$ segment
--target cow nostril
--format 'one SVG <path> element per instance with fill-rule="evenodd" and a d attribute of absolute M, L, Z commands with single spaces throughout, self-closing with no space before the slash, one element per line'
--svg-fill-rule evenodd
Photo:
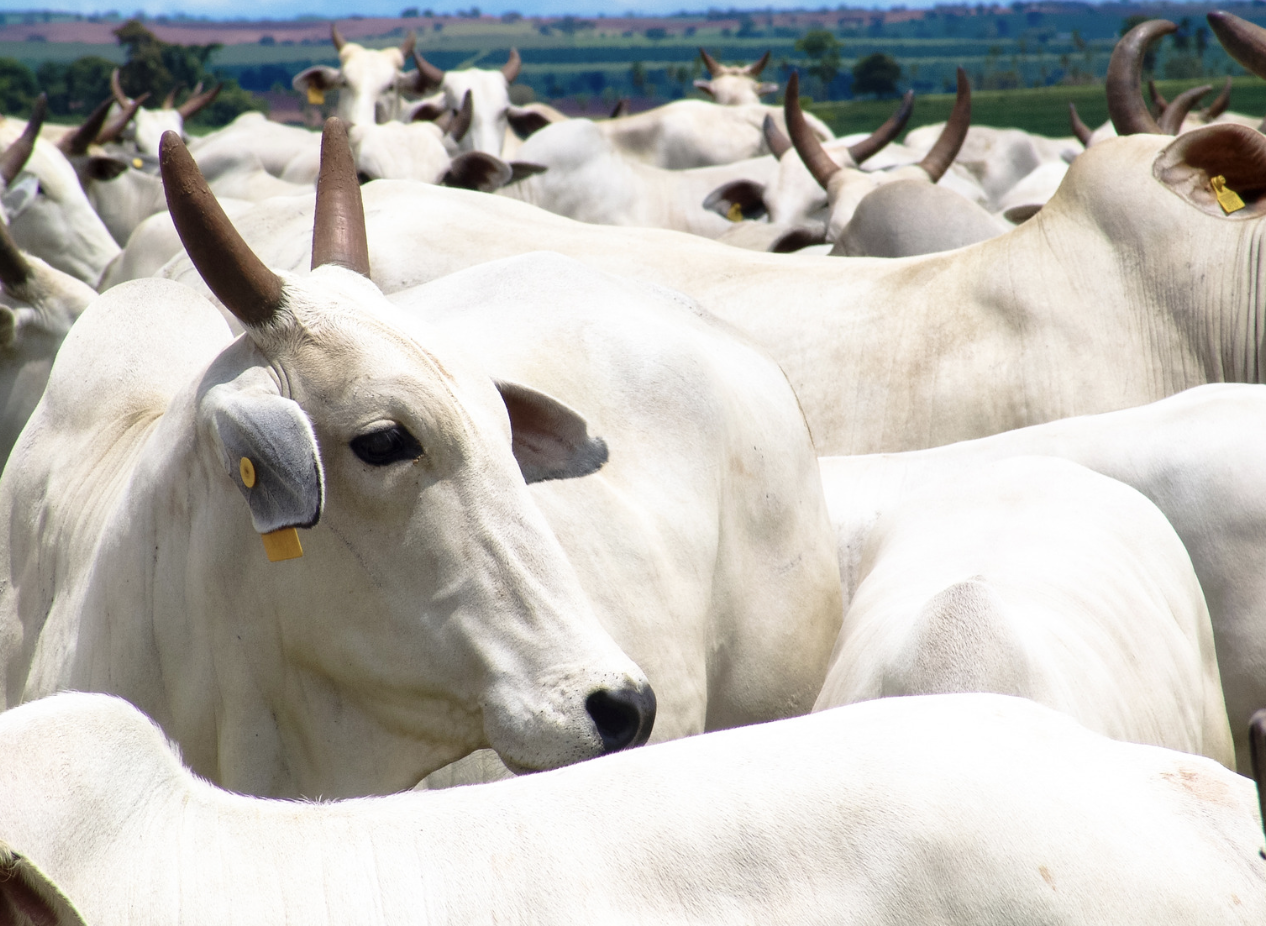
<path fill-rule="evenodd" d="M 653 691 L 648 685 L 643 687 L 611 690 L 601 689 L 590 694 L 586 700 L 586 709 L 597 729 L 605 752 L 609 753 L 644 744 L 649 737 L 655 719 L 656 701 Z"/>

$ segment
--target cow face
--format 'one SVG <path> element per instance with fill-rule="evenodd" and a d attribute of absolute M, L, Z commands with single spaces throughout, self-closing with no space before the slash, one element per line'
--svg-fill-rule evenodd
<path fill-rule="evenodd" d="M 479 151 L 496 156 L 501 156 L 509 123 L 508 111 L 511 107 L 509 95 L 509 83 L 501 71 L 476 69 L 446 72 L 441 87 L 446 107 L 455 114 L 460 108 L 467 93 L 470 93 L 473 106 L 470 128 L 458 144 L 461 151 Z"/>
<path fill-rule="evenodd" d="M 745 68 L 724 68 L 737 73 L 726 73 L 708 80 L 694 80 L 694 86 L 704 92 L 720 105 L 760 105 L 762 96 L 777 92 L 779 86 L 775 83 L 763 82 L 747 74 Z"/>
<path fill-rule="evenodd" d="M 400 92 L 417 92 L 421 89 L 420 76 L 417 72 L 404 73 L 403 69 L 406 56 L 412 47 L 412 41 L 407 39 L 404 48 L 370 49 L 353 42 L 343 42 L 340 38 L 335 41 L 339 48 L 340 68 L 317 66 L 301 71 L 292 81 L 294 88 L 308 94 L 310 100 L 318 101 L 325 92 L 339 90 L 338 116 L 350 125 L 370 125 L 390 121 L 400 114 Z"/>

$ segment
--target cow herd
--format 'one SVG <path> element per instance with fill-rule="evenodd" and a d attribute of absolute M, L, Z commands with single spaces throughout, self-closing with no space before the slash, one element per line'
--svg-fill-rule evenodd
<path fill-rule="evenodd" d="M 0 925 L 326 923 L 1183 924 L 1266 923 L 1266 873 L 1259 782 L 1266 767 L 1266 385 L 1266 136 L 1222 96 L 1198 113 L 1199 92 L 1143 102 L 1141 58 L 1173 24 L 1151 20 L 1122 38 L 1107 74 L 1109 124 L 1058 140 L 973 125 L 965 73 L 948 123 L 907 133 L 911 96 L 872 134 L 840 139 L 801 108 L 794 74 L 782 108 L 762 105 L 764 65 L 725 66 L 704 52 L 707 96 L 596 122 L 509 101 L 519 55 L 497 70 L 440 71 L 413 47 L 370 50 L 331 31 L 341 66 L 306 69 L 294 81 L 315 105 L 337 91 L 337 112 L 318 134 L 249 115 L 200 139 L 183 136 L 183 121 L 214 97 L 215 88 L 151 110 L 120 88 L 78 127 L 0 121 L 0 755 Z M 1266 77 L 1266 31 L 1224 12 L 1209 23 L 1231 56 Z"/>

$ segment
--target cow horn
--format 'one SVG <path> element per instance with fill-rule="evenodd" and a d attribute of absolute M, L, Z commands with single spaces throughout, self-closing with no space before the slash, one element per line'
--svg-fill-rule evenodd
<path fill-rule="evenodd" d="M 776 159 L 780 160 L 787 151 L 791 149 L 793 143 L 778 127 L 771 114 L 766 114 L 762 127 L 764 137 L 767 145 Z"/>
<path fill-rule="evenodd" d="M 189 119 L 212 102 L 223 88 L 223 83 L 218 83 L 213 89 L 199 94 L 200 84 L 195 88 L 193 93 L 177 110 L 183 119 Z"/>
<path fill-rule="evenodd" d="M 444 71 L 427 62 L 416 50 L 411 53 L 415 66 L 430 86 L 439 86 L 443 81 L 445 76 Z"/>
<path fill-rule="evenodd" d="M 506 80 L 507 84 L 513 83 L 520 73 L 522 64 L 520 55 L 516 48 L 512 47 L 509 52 L 509 56 L 507 62 L 502 66 L 501 71 Z"/>
<path fill-rule="evenodd" d="M 1163 114 L 1170 104 L 1158 90 L 1155 85 L 1154 79 L 1149 79 L 1147 83 L 1149 94 L 1156 109 L 1158 116 Z"/>
<path fill-rule="evenodd" d="M 698 50 L 706 68 L 712 78 L 716 78 L 721 72 L 721 65 L 707 53 L 705 49 L 701 47 Z"/>
<path fill-rule="evenodd" d="M 331 25 L 331 40 L 337 51 L 341 51 L 346 43 L 346 41 L 339 31 L 336 24 L 332 22 Z"/>
<path fill-rule="evenodd" d="M 792 142 L 803 162 L 818 183 L 825 189 L 830 178 L 842 168 L 828 155 L 804 118 L 799 101 L 798 72 L 793 71 L 788 79 L 784 104 L 785 119 Z"/>
<path fill-rule="evenodd" d="M 746 68 L 748 76 L 755 78 L 759 76 L 770 60 L 771 55 L 771 51 L 767 50 L 761 58 L 753 64 Z"/>
<path fill-rule="evenodd" d="M 1215 11 L 1207 14 L 1206 19 L 1226 53 L 1251 73 L 1261 77 L 1266 76 L 1266 30 L 1259 26 L 1227 12 Z"/>
<path fill-rule="evenodd" d="M 110 80 L 112 93 L 115 100 L 121 108 L 126 108 L 131 101 L 121 87 L 120 76 L 120 68 L 115 68 L 112 72 Z"/>
<path fill-rule="evenodd" d="M 112 97 L 108 97 L 92 111 L 80 126 L 73 131 L 62 136 L 57 143 L 57 147 L 67 156 L 81 156 L 86 154 L 90 145 L 94 142 L 100 133 L 110 108 L 114 102 Z"/>
<path fill-rule="evenodd" d="M 468 132 L 473 120 L 473 101 L 471 91 L 467 90 L 463 98 L 463 102 L 452 122 L 447 129 L 448 134 L 456 141 L 460 142 Z"/>
<path fill-rule="evenodd" d="M 9 291 L 20 290 L 31 278 L 32 268 L 12 238 L 6 223 L 0 221 L 0 283 Z"/>
<path fill-rule="evenodd" d="M 617 119 L 628 115 L 629 109 L 629 102 L 627 98 L 620 98 L 616 103 L 611 112 L 608 119 Z"/>
<path fill-rule="evenodd" d="M 410 30 L 400 47 L 400 51 L 406 60 L 412 55 L 416 45 L 417 35 L 415 30 Z"/>
<path fill-rule="evenodd" d="M 163 110 L 170 110 L 173 108 L 177 92 L 181 85 L 179 84 L 173 86 L 166 95 L 160 107 Z"/>
<path fill-rule="evenodd" d="M 1089 145 L 1093 132 L 1080 118 L 1074 103 L 1069 102 L 1069 112 L 1070 126 L 1073 133 L 1081 142 L 1085 146 Z"/>
<path fill-rule="evenodd" d="M 47 96 L 42 92 L 37 98 L 32 108 L 32 112 L 22 133 L 0 156 L 0 178 L 6 186 L 12 183 L 29 159 L 45 117 L 47 106 Z"/>
<path fill-rule="evenodd" d="M 960 66 L 957 70 L 957 89 L 956 100 L 948 120 L 937 141 L 919 164 L 928 175 L 934 184 L 943 176 L 955 159 L 965 139 L 971 123 L 971 92 L 970 83 L 964 69 Z"/>
<path fill-rule="evenodd" d="M 1147 109 L 1140 92 L 1143 56 L 1149 46 L 1164 35 L 1178 31 L 1175 24 L 1166 20 L 1150 20 L 1134 27 L 1118 42 L 1112 53 L 1105 81 L 1105 91 L 1110 119 L 1119 135 L 1142 134 L 1164 134 Z"/>
<path fill-rule="evenodd" d="M 848 152 L 858 166 L 893 141 L 903 130 L 909 119 L 913 109 L 914 92 L 909 90 L 904 94 L 898 110 L 873 133 L 865 139 L 849 147 Z"/>
<path fill-rule="evenodd" d="M 335 116 L 326 120 L 322 136 L 320 168 L 317 185 L 312 247 L 311 269 L 334 263 L 367 277 L 370 273 L 366 226 L 355 160 L 351 151 L 346 123 Z"/>
<path fill-rule="evenodd" d="M 96 139 L 98 144 L 105 144 L 118 138 L 144 102 L 150 97 L 149 91 L 128 102 L 123 108 L 122 112 L 107 124 L 101 131 Z"/>
<path fill-rule="evenodd" d="M 1206 84 L 1183 92 L 1177 95 L 1161 116 L 1158 124 L 1163 134 L 1177 135 L 1186 116 L 1196 104 L 1198 100 L 1212 89 L 1211 85 Z"/>
<path fill-rule="evenodd" d="M 1212 121 L 1224 113 L 1227 109 L 1229 105 L 1232 86 L 1232 78 L 1227 76 L 1222 89 L 1212 103 L 1204 110 L 1202 115 L 1206 121 Z"/>
<path fill-rule="evenodd" d="M 163 134 L 160 145 L 160 165 L 169 211 L 178 234 L 191 260 L 206 284 L 227 309 L 245 325 L 252 328 L 266 325 L 275 318 L 283 299 L 283 281 L 259 260 L 234 227 L 209 189 L 202 174 L 177 133 L 168 131 Z"/>

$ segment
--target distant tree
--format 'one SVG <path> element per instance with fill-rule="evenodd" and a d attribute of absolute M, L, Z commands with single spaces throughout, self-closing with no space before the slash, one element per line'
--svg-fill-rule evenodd
<path fill-rule="evenodd" d="M 68 64 L 50 61 L 42 63 L 36 73 L 38 84 L 48 95 L 50 112 L 55 115 L 85 114 L 111 95 L 109 82 L 111 73 L 116 65 L 107 59 L 95 56 L 86 56 Z"/>
<path fill-rule="evenodd" d="M 401 14 L 401 18 L 417 18 L 419 15 L 419 7 L 409 7 L 402 10 Z"/>
<path fill-rule="evenodd" d="M 880 97 L 896 95 L 897 83 L 901 75 L 901 67 L 891 56 L 880 53 L 874 53 L 858 61 L 853 68 L 853 89 L 856 94 L 874 94 Z"/>
<path fill-rule="evenodd" d="M 667 30 L 661 27 L 652 27 L 645 30 L 645 35 L 647 39 L 654 41 L 659 41 L 665 39 L 667 36 Z"/>
<path fill-rule="evenodd" d="M 29 113 L 31 105 L 40 91 L 35 75 L 19 61 L 8 58 L 0 58 L 0 113 L 8 115 L 25 115 Z"/>
<path fill-rule="evenodd" d="M 631 65 L 629 71 L 629 76 L 630 82 L 636 92 L 640 95 L 644 93 L 646 85 L 646 74 L 644 66 L 640 61 L 634 61 Z"/>
<path fill-rule="evenodd" d="M 825 96 L 831 83 L 839 73 L 841 63 L 840 54 L 841 45 L 832 32 L 824 29 L 810 29 L 795 42 L 795 49 L 805 55 L 811 63 L 806 71 L 820 81 Z"/>

